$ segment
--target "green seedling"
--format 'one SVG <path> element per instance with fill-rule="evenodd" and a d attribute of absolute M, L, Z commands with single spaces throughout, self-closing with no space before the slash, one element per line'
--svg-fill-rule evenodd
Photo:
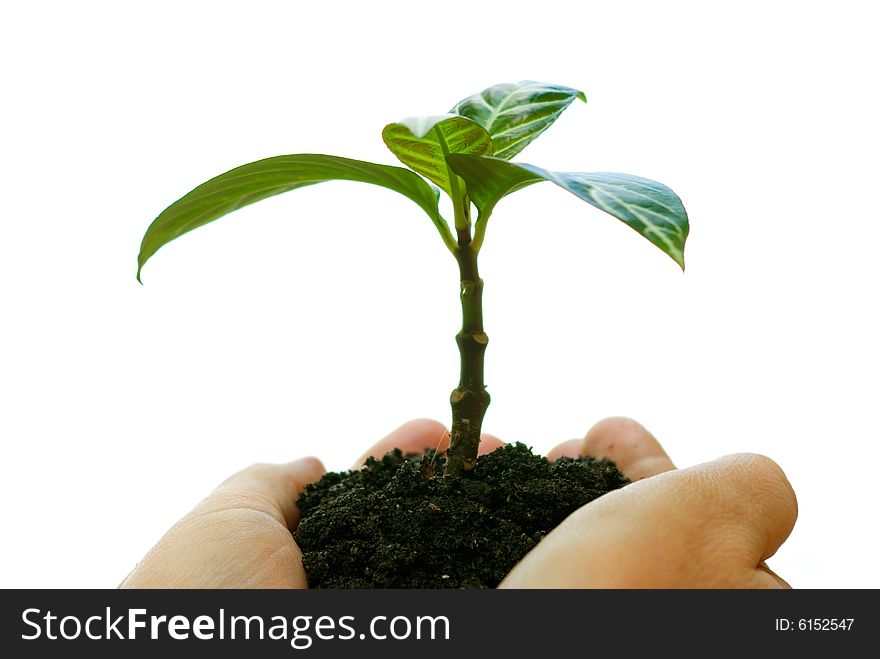
<path fill-rule="evenodd" d="M 302 154 L 275 156 L 240 166 L 203 183 L 164 210 L 147 229 L 138 256 L 138 281 L 144 264 L 162 246 L 180 236 L 244 206 L 284 192 L 330 180 L 360 181 L 391 189 L 411 199 L 428 215 L 459 267 L 462 326 L 456 338 L 460 354 L 460 382 L 451 394 L 452 420 L 445 476 L 461 477 L 476 465 L 482 422 L 491 399 L 484 384 L 484 356 L 488 339 L 483 327 L 482 304 L 483 283 L 478 270 L 478 257 L 491 215 L 500 199 L 536 182 L 549 181 L 628 225 L 670 256 L 683 269 L 683 252 L 689 228 L 686 211 L 677 195 L 661 183 L 628 174 L 606 173 L 555 172 L 511 160 L 547 129 L 577 99 L 587 101 L 582 91 L 557 85 L 526 81 L 514 84 L 499 84 L 461 100 L 446 114 L 409 118 L 387 125 L 381 134 L 387 147 L 407 168 L 320 154 Z M 451 199 L 454 218 L 450 224 L 440 213 L 439 203 L 441 192 Z"/>

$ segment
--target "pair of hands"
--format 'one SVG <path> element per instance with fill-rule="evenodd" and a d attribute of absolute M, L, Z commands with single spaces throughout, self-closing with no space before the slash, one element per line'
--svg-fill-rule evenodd
<path fill-rule="evenodd" d="M 596 424 L 582 440 L 569 440 L 552 449 L 547 458 L 586 455 L 610 458 L 633 483 L 584 506 L 569 516 L 514 567 L 502 583 L 501 588 L 776 588 L 789 586 L 764 564 L 791 532 L 797 516 L 796 497 L 782 470 L 767 457 L 750 454 L 735 455 L 678 471 L 656 439 L 634 420 L 613 417 Z M 301 555 L 289 531 L 299 522 L 295 502 L 303 486 L 320 479 L 325 467 L 314 457 L 282 465 L 257 464 L 230 477 L 167 533 L 120 585 L 125 588 L 308 588 Z M 415 452 L 448 444 L 448 431 L 437 421 L 415 420 L 401 426 L 366 452 L 356 465 L 399 446 L 404 452 Z M 483 435 L 480 452 L 489 452 L 503 443 L 496 436 Z"/>

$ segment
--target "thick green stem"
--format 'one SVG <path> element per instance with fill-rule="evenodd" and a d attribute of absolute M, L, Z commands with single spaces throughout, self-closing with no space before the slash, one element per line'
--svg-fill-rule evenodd
<path fill-rule="evenodd" d="M 461 330 L 456 336 L 461 359 L 460 381 L 450 398 L 453 419 L 445 475 L 458 477 L 474 468 L 477 458 L 482 422 L 490 401 L 484 382 L 484 355 L 488 339 L 483 329 L 482 306 L 483 281 L 479 276 L 477 264 L 477 252 L 471 244 L 460 242 L 455 254 L 460 270 L 460 294 L 463 320 Z"/>

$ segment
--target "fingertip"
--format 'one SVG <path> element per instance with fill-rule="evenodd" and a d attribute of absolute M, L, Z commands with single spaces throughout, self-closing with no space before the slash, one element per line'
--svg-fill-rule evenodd
<path fill-rule="evenodd" d="M 197 512 L 211 512 L 234 509 L 248 509 L 265 513 L 274 517 L 291 528 L 295 526 L 299 518 L 295 503 L 300 493 L 307 485 L 320 479 L 326 469 L 317 457 L 306 457 L 284 464 L 256 463 L 238 472 L 225 480 L 205 499 L 196 508 Z"/>
<path fill-rule="evenodd" d="M 547 455 L 547 459 L 552 462 L 562 457 L 577 458 L 581 456 L 581 448 L 583 440 L 576 439 L 572 439 L 559 444 L 549 451 Z"/>
<path fill-rule="evenodd" d="M 480 437 L 480 443 L 478 449 L 478 453 L 481 455 L 489 453 L 505 445 L 505 442 L 493 435 L 488 433 L 482 433 Z"/>
<path fill-rule="evenodd" d="M 620 444 L 635 437 L 639 437 L 649 434 L 642 424 L 628 417 L 615 416 L 605 418 L 596 423 L 589 429 L 584 438 L 582 448 L 605 453 L 620 449 Z"/>
<path fill-rule="evenodd" d="M 447 449 L 449 441 L 449 435 L 445 426 L 436 420 L 420 418 L 405 423 L 377 442 L 355 462 L 354 468 L 358 469 L 371 457 L 380 458 L 386 453 L 398 448 L 405 453 L 418 453 L 430 448 L 442 451 Z"/>
<path fill-rule="evenodd" d="M 307 484 L 319 480 L 326 471 L 326 469 L 322 461 L 314 456 L 309 456 L 299 459 L 285 465 L 300 478 L 297 479 Z"/>
<path fill-rule="evenodd" d="M 656 438 L 635 420 L 625 417 L 610 417 L 598 422 L 588 431 L 581 444 L 580 455 L 588 455 L 598 458 L 606 458 L 613 461 L 621 472 L 633 481 L 656 475 L 676 468 Z"/>
<path fill-rule="evenodd" d="M 405 436 L 419 437 L 426 436 L 435 436 L 439 434 L 447 433 L 447 429 L 445 425 L 435 419 L 425 418 L 418 418 L 405 422 L 388 435 L 391 436 L 399 434 Z"/>
<path fill-rule="evenodd" d="M 792 532 L 798 518 L 798 505 L 796 493 L 783 470 L 775 461 L 763 455 L 752 453 L 740 453 L 726 456 L 709 464 L 716 465 L 721 478 L 734 489 L 736 502 L 746 502 L 745 517 L 751 521 L 755 532 L 757 553 L 760 560 L 765 560 L 773 555 Z"/>
<path fill-rule="evenodd" d="M 780 501 L 780 505 L 788 511 L 786 517 L 788 522 L 789 532 L 793 528 L 798 516 L 799 511 L 797 495 L 791 483 L 786 474 L 780 465 L 772 459 L 766 456 L 757 454 L 752 457 L 762 465 L 763 471 L 766 473 L 768 480 L 773 484 L 769 486 L 774 490 Z"/>

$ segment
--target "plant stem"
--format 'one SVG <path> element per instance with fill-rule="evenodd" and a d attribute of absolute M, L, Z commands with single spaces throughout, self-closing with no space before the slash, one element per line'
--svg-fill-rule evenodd
<path fill-rule="evenodd" d="M 450 396 L 453 417 L 445 475 L 459 477 L 470 471 L 476 465 L 482 422 L 491 399 L 484 385 L 484 353 L 489 339 L 483 330 L 482 303 L 483 280 L 479 276 L 477 264 L 477 251 L 470 241 L 460 241 L 455 254 L 460 272 L 460 296 L 462 308 L 462 327 L 456 338 L 461 358 L 460 379 L 459 385 Z"/>

